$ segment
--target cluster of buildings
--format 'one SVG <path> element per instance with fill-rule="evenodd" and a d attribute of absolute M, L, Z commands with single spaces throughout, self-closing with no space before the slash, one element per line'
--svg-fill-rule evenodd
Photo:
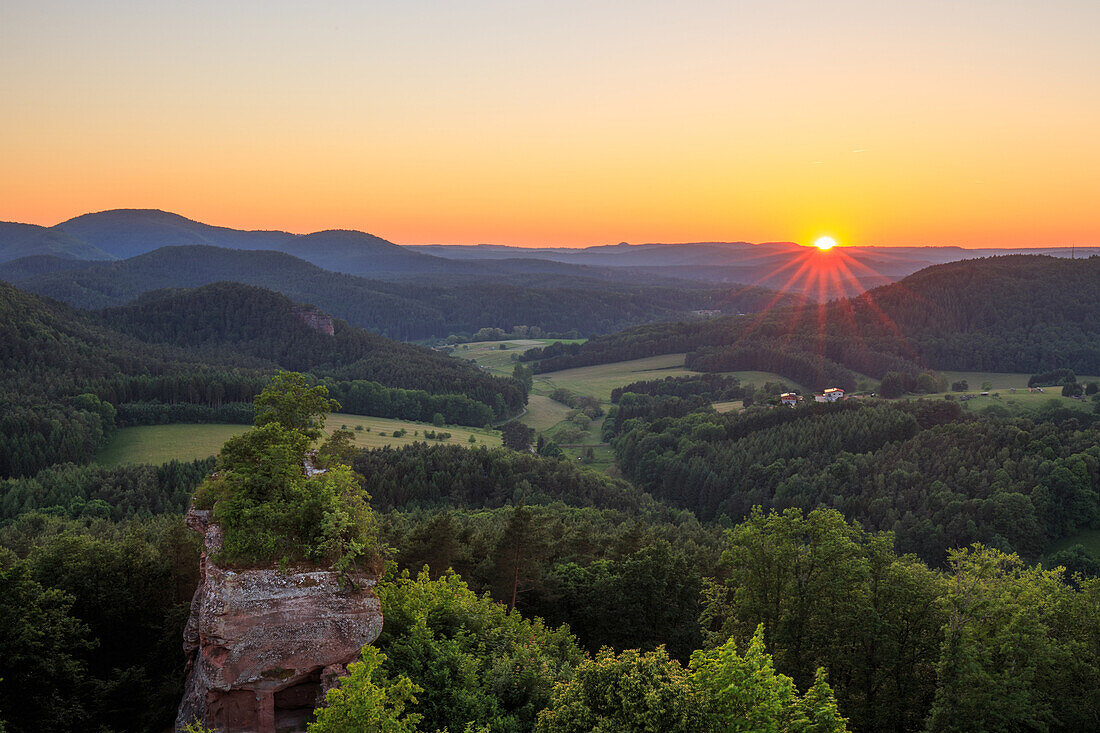
<path fill-rule="evenodd" d="M 841 399 L 845 396 L 845 391 L 840 388 L 829 388 L 818 394 L 813 394 L 814 402 L 835 402 Z M 780 394 L 780 403 L 793 408 L 804 399 L 802 396 L 793 392 Z"/>

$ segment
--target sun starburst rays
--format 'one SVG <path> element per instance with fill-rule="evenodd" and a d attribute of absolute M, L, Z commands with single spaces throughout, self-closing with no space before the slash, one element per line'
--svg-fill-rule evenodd
<path fill-rule="evenodd" d="M 816 247 L 803 249 L 792 256 L 784 258 L 745 288 L 763 286 L 775 291 L 762 308 L 744 323 L 730 346 L 741 345 L 755 336 L 774 339 L 776 343 L 786 348 L 793 348 L 797 338 L 819 358 L 825 358 L 830 350 L 841 349 L 864 357 L 876 350 L 868 343 L 868 336 L 897 342 L 903 355 L 914 361 L 919 361 L 915 350 L 868 289 L 891 279 L 842 247 Z M 807 300 L 781 305 L 785 297 L 794 294 L 807 295 Z M 762 253 L 756 261 L 776 255 Z M 744 292 L 743 288 L 730 293 L 731 297 Z"/>

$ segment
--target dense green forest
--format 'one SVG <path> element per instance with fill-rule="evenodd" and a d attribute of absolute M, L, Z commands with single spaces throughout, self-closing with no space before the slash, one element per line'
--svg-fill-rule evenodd
<path fill-rule="evenodd" d="M 724 535 L 684 514 L 646 519 L 631 511 L 554 503 L 536 506 L 456 507 L 380 513 L 380 539 L 397 550 L 392 573 L 379 589 L 386 621 L 383 633 L 317 723 L 317 730 L 342 730 L 341 723 L 374 715 L 407 720 L 407 730 L 464 730 L 471 725 L 516 730 L 581 730 L 593 720 L 636 720 L 620 730 L 638 730 L 644 716 L 663 716 L 667 730 L 722 730 L 733 719 L 768 728 L 779 723 L 775 708 L 758 703 L 732 711 L 708 696 L 706 671 L 769 681 L 767 695 L 744 693 L 754 700 L 806 698 L 847 719 L 852 730 L 1019 730 L 1037 718 L 1045 731 L 1090 730 L 1099 712 L 1097 582 L 1024 566 L 1017 557 L 980 545 L 950 553 L 940 570 L 897 552 L 892 533 L 872 533 L 831 510 L 754 512 Z M 40 632 L 4 635 L 0 716 L 10 731 L 59 731 L 88 726 L 122 731 L 155 729 L 172 718 L 183 678 L 179 639 L 197 567 L 196 537 L 175 516 L 125 520 L 60 518 L 31 512 L 0 528 L 0 614 L 8 628 Z M 534 458 L 525 478 L 548 497 L 561 470 L 554 459 Z M 391 457 L 402 467 L 417 457 L 444 469 L 446 454 L 420 449 L 364 454 L 374 463 Z M 507 476 L 510 455 L 491 451 Z M 398 709 L 367 701 L 404 699 Z M 401 699 L 399 684 L 406 682 L 417 694 Z M 622 694 L 600 695 L 628 678 Z"/>
<path fill-rule="evenodd" d="M 583 344 L 556 344 L 528 351 L 523 359 L 536 362 L 538 372 L 645 357 L 657 354 L 698 351 L 698 367 L 768 370 L 782 352 L 786 359 L 802 357 L 825 377 L 845 377 L 826 373 L 839 367 L 878 378 L 891 371 L 916 373 L 927 368 L 939 369 L 1034 373 L 1064 367 L 1086 375 L 1100 371 L 1100 257 L 1077 260 L 1034 255 L 1015 255 L 963 261 L 926 268 L 896 283 L 876 288 L 859 296 L 817 306 L 772 309 L 762 315 L 717 318 L 699 322 L 653 324 L 593 338 Z"/>
<path fill-rule="evenodd" d="M 182 632 L 198 577 L 199 537 L 184 527 L 181 515 L 164 515 L 114 522 L 108 519 L 70 519 L 31 512 L 0 528 L 0 617 L 5 632 L 1 637 L 0 717 L 9 732 L 95 730 L 136 731 L 162 730 L 169 724 L 182 692 Z"/>
<path fill-rule="evenodd" d="M 355 459 L 354 467 L 361 474 L 376 506 L 381 509 L 496 508 L 517 504 L 546 504 L 560 501 L 572 505 L 615 509 L 640 513 L 666 515 L 666 510 L 629 483 L 575 466 L 566 461 L 546 462 L 533 455 L 502 449 L 472 451 L 459 446 L 416 445 L 398 449 L 387 448 L 363 452 Z"/>
<path fill-rule="evenodd" d="M 102 314 L 82 311 L 0 284 L 0 476 L 30 476 L 55 463 L 88 463 L 117 426 L 178 420 L 250 422 L 252 417 L 246 406 L 279 368 L 309 369 L 315 377 L 324 381 L 346 410 L 407 419 L 429 419 L 438 412 L 449 422 L 480 426 L 520 411 L 527 397 L 524 385 L 513 379 L 490 376 L 473 365 L 427 349 L 386 339 L 333 320 L 331 337 L 312 328 L 302 320 L 323 315 L 263 289 L 236 284 L 219 284 L 196 290 L 160 293 Z"/>
<path fill-rule="evenodd" d="M 100 308 L 122 305 L 153 289 L 188 288 L 229 280 L 269 288 L 299 302 L 310 303 L 358 327 L 399 339 L 422 339 L 460 333 L 471 334 L 484 327 L 510 328 L 519 324 L 538 327 L 547 332 L 575 331 L 582 336 L 612 331 L 637 324 L 685 318 L 694 309 L 721 309 L 729 313 L 754 312 L 778 296 L 766 288 L 737 287 L 736 291 L 656 278 L 633 278 L 631 282 L 561 274 L 504 274 L 419 276 L 396 282 L 365 278 L 328 271 L 290 255 L 271 251 L 245 251 L 195 245 L 165 248 L 118 262 L 89 264 L 69 261 L 66 269 L 46 271 L 41 262 L 30 268 L 18 262 L 0 268 L 0 278 L 8 278 L 20 288 L 83 308 Z M 806 302 L 802 295 L 779 295 L 779 302 L 794 305 Z"/>
<path fill-rule="evenodd" d="M 901 551 L 915 553 L 934 566 L 942 565 L 950 549 L 980 542 L 1036 560 L 1048 543 L 1095 525 L 1100 511 L 1100 424 L 1084 427 L 1073 417 L 1059 423 L 1014 419 L 978 419 L 964 413 L 954 401 L 921 401 L 881 406 L 849 401 L 836 404 L 812 404 L 793 409 L 751 411 L 720 415 L 705 407 L 683 416 L 654 412 L 621 422 L 613 444 L 623 475 L 658 498 L 696 512 L 702 518 L 738 521 L 756 506 L 775 509 L 831 507 L 871 529 L 893 531 Z"/>
<path fill-rule="evenodd" d="M 188 462 L 171 461 L 160 466 L 138 465 L 107 467 L 95 465 L 81 466 L 70 463 L 59 464 L 45 468 L 32 477 L 0 480 L 0 525 L 24 514 L 37 512 L 74 519 L 110 519 L 115 521 L 161 514 L 183 514 L 195 489 L 214 468 L 213 458 Z"/>

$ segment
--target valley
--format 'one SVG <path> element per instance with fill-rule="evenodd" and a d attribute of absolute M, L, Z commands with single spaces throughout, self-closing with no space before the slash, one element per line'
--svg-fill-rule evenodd
<path fill-rule="evenodd" d="M 1097 0 L 1038 2 L 490 2 L 12 2 L 0 10 L 0 733 L 1100 733 L 1100 50 Z"/>
<path fill-rule="evenodd" d="M 118 259 L 63 261 L 24 258 L 0 265 L 15 281 L 0 284 L 0 402 L 0 583 L 0 609 L 27 624 L 56 597 L 67 600 L 45 623 L 66 646 L 48 654 L 90 685 L 68 693 L 64 674 L 3 672 L 25 692 L 43 684 L 109 730 L 169 730 L 173 716 L 202 708 L 179 651 L 199 575 L 199 537 L 186 527 L 214 520 L 227 539 L 215 563 L 273 581 L 315 572 L 316 588 L 382 573 L 377 590 L 356 597 L 381 625 L 351 645 L 424 690 L 416 708 L 435 730 L 461 731 L 472 721 L 527 733 L 563 714 L 552 693 L 592 666 L 644 663 L 685 675 L 705 655 L 743 653 L 760 632 L 760 667 L 787 676 L 802 697 L 844 712 L 843 731 L 918 730 L 949 708 L 938 699 L 998 683 L 1001 662 L 989 661 L 954 677 L 937 670 L 1021 642 L 978 618 L 967 622 L 970 636 L 953 636 L 944 610 L 967 599 L 956 579 L 980 581 L 996 614 L 1037 613 L 1023 598 L 1041 598 L 1047 627 L 1026 690 L 1035 705 L 1053 710 L 1051 689 L 1086 689 L 1100 659 L 1078 653 L 1100 637 L 1086 610 L 1100 582 L 1100 378 L 1096 301 L 1100 257 L 1075 263 L 1035 255 L 939 264 L 856 296 L 816 306 L 800 295 L 748 289 L 731 297 L 649 275 L 626 288 L 609 272 L 536 275 L 502 259 L 520 286 L 479 270 L 361 277 L 318 268 L 302 253 L 335 267 L 337 254 L 364 267 L 379 243 L 350 232 L 284 240 L 286 253 L 225 246 L 238 234 L 190 228 L 206 241 L 133 254 L 147 233 L 117 245 Z M 276 717 L 316 727 L 354 707 L 313 708 L 314 673 L 303 667 L 290 688 L 277 683 Z M 425 674 L 408 648 L 461 661 L 462 695 L 482 708 L 455 703 L 456 685 Z M 53 711 L 53 703 L 7 698 L 0 683 L 0 711 Z M 499 693 L 501 683 L 522 677 L 534 685 L 519 698 Z M 390 268 L 426 266 L 421 259 L 386 250 Z M 865 695 L 866 685 L 892 687 L 889 705 Z M 260 232 L 236 242 L 266 246 L 281 233 Z M 34 231 L 53 251 L 76 244 Z M 813 398 L 831 386 L 845 390 L 835 402 Z M 353 671 L 341 689 L 374 684 Z M 214 604 L 200 607 L 194 623 L 208 623 Z M 761 605 L 778 582 L 782 599 Z M 1087 694 L 1072 704 L 1090 716 Z"/>

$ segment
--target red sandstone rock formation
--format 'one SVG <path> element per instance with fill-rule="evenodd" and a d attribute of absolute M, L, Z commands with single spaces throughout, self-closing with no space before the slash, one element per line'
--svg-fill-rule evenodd
<path fill-rule="evenodd" d="M 293 312 L 296 317 L 312 329 L 330 336 L 334 335 L 334 324 L 331 316 L 317 309 L 308 307 L 296 306 Z"/>
<path fill-rule="evenodd" d="M 177 730 L 197 719 L 220 733 L 279 733 L 302 730 L 315 708 L 364 646 L 376 639 L 382 628 L 381 606 L 371 590 L 375 578 L 364 574 L 350 576 L 359 588 L 349 589 L 339 573 L 317 570 L 237 569 L 219 567 L 210 558 L 221 546 L 221 528 L 210 522 L 209 511 L 191 510 L 187 516 L 188 527 L 205 535 L 200 577 L 184 636 L 184 649 L 189 658 L 187 683 L 177 718 Z"/>

